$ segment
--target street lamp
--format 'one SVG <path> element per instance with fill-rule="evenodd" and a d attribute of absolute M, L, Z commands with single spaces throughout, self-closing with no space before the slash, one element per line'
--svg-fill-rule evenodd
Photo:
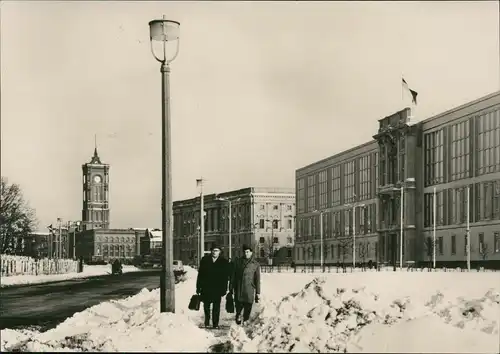
<path fill-rule="evenodd" d="M 404 193 L 405 183 L 408 182 L 415 182 L 415 178 L 408 178 L 403 182 L 401 183 L 400 190 L 400 251 L 400 263 L 399 261 L 400 270 L 402 270 L 403 266 L 403 242 L 404 240 L 403 236 L 404 228 Z"/>
<path fill-rule="evenodd" d="M 229 259 L 232 259 L 232 202 L 230 199 L 221 197 L 217 197 L 216 200 L 220 201 L 224 201 L 228 203 L 228 207 L 229 211 L 228 216 L 229 222 L 228 226 L 229 228 L 228 235 L 229 239 L 228 242 L 229 253 L 228 255 Z M 238 199 L 234 201 L 238 201 L 242 198 L 238 198 Z"/>
<path fill-rule="evenodd" d="M 361 208 L 365 207 L 365 204 L 360 203 L 356 202 L 356 203 L 347 204 L 346 206 L 349 208 L 352 208 L 353 213 L 352 214 L 352 220 L 353 224 L 352 228 L 353 232 L 353 243 L 352 252 L 353 264 L 353 268 L 355 268 L 356 264 L 356 216 L 355 218 L 356 212 L 356 208 L 360 207 Z"/>
<path fill-rule="evenodd" d="M 170 69 L 169 65 L 176 57 L 179 50 L 179 41 L 180 23 L 176 21 L 167 20 L 165 16 L 160 20 L 149 21 L 150 35 L 151 51 L 155 59 L 161 63 L 162 83 L 162 232 L 163 264 L 160 281 L 160 312 L 175 312 L 175 281 L 173 271 L 173 227 L 172 222 L 173 216 L 172 187 L 171 152 L 170 98 L 169 79 Z M 162 42 L 163 59 L 159 58 L 155 53 L 153 45 L 154 41 Z M 175 42 L 176 46 L 174 54 L 169 58 L 167 58 L 167 42 Z"/>
<path fill-rule="evenodd" d="M 321 270 L 324 270 L 324 244 L 323 225 L 323 215 L 324 211 L 323 210 L 321 211 L 315 210 L 312 212 L 317 213 L 319 213 L 320 217 L 320 264 Z"/>

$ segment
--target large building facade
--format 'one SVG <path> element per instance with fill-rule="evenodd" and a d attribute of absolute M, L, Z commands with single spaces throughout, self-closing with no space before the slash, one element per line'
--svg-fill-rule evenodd
<path fill-rule="evenodd" d="M 246 188 L 218 194 L 204 195 L 205 222 L 204 233 L 204 249 L 208 251 L 214 242 L 222 246 L 224 255 L 228 258 L 229 240 L 229 204 L 227 200 L 231 200 L 231 230 L 231 240 L 232 258 L 242 255 L 242 247 L 245 243 L 253 248 L 255 256 L 263 263 L 273 262 L 278 263 L 291 261 L 294 242 L 295 226 L 294 220 L 295 212 L 295 193 L 293 189 L 277 188 Z M 174 257 L 188 264 L 197 263 L 200 235 L 200 197 L 184 200 L 174 202 Z"/>
<path fill-rule="evenodd" d="M 461 265 L 466 261 L 466 244 L 467 224 L 470 224 L 471 258 L 473 263 L 488 261 L 500 262 L 500 91 L 417 123 L 411 123 L 411 109 L 406 109 L 379 120 L 379 128 L 372 141 L 297 170 L 296 175 L 297 223 L 294 258 L 297 264 L 319 264 L 321 256 L 320 220 L 323 220 L 323 258 L 326 263 L 351 263 L 354 255 L 357 263 L 372 261 L 390 264 L 399 264 L 402 243 L 403 262 L 429 262 L 432 258 L 434 231 L 436 239 L 436 261 L 450 266 Z"/>

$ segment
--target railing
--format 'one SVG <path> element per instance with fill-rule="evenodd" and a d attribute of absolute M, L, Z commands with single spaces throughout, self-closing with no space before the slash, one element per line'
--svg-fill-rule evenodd
<path fill-rule="evenodd" d="M 431 267 L 416 267 L 412 265 L 407 265 L 400 270 L 399 267 L 394 268 L 393 266 L 381 265 L 375 267 L 374 263 L 371 267 L 367 265 L 361 265 L 354 268 L 352 265 L 344 264 L 346 265 L 338 264 L 325 264 L 323 268 L 318 264 L 306 265 L 301 264 L 294 267 L 288 265 L 277 265 L 273 266 L 267 265 L 261 265 L 261 271 L 264 273 L 342 273 L 365 272 L 389 272 L 393 271 L 400 272 L 400 271 L 407 272 L 467 272 L 467 268 L 459 267 L 452 268 L 450 267 L 438 267 L 434 269 Z M 497 269 L 490 269 L 483 267 L 477 267 L 470 270 L 474 272 L 491 272 L 500 271 Z"/>
<path fill-rule="evenodd" d="M 30 257 L 6 255 L 0 255 L 0 267 L 1 276 L 4 277 L 19 275 L 41 275 L 64 274 L 78 271 L 78 261 L 70 259 L 50 259 L 46 258 L 40 259 L 35 259 Z"/>

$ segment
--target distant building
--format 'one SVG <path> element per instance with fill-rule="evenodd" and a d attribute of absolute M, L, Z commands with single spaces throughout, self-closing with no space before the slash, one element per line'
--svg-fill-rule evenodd
<path fill-rule="evenodd" d="M 222 246 L 224 255 L 228 258 L 229 240 L 229 206 L 228 202 L 216 199 L 218 197 L 227 199 L 232 201 L 232 258 L 243 255 L 241 249 L 244 244 L 251 246 L 254 250 L 255 257 L 262 263 L 272 262 L 278 263 L 291 261 L 294 240 L 295 194 L 294 189 L 282 188 L 255 188 L 251 187 L 217 194 L 204 195 L 205 221 L 204 249 L 208 251 L 214 241 Z M 200 197 L 185 200 L 175 201 L 173 206 L 174 220 L 174 258 L 182 260 L 185 264 L 196 263 L 199 258 L 200 210 Z"/>
<path fill-rule="evenodd" d="M 109 173 L 110 165 L 102 163 L 96 148 L 90 162 L 82 165 L 83 183 L 82 218 L 81 232 L 76 235 L 76 242 L 75 249 L 77 257 L 83 257 L 85 261 L 111 261 L 115 259 L 133 259 L 133 257 L 140 254 L 140 241 L 144 234 L 144 231 L 132 229 L 110 229 L 109 181 Z"/>
<path fill-rule="evenodd" d="M 320 215 L 318 211 L 323 212 L 324 258 L 326 263 L 351 263 L 354 238 L 357 262 L 377 261 L 394 265 L 399 265 L 401 244 L 403 249 L 403 262 L 431 262 L 432 256 L 434 226 L 436 230 L 436 259 L 441 265 L 454 266 L 465 265 L 467 255 L 466 233 L 468 220 L 470 224 L 471 254 L 472 263 L 500 262 L 500 91 L 417 123 L 411 123 L 411 112 L 408 108 L 379 120 L 379 129 L 369 142 L 296 170 L 297 218 L 297 229 L 294 259 L 297 264 L 320 264 Z"/>
<path fill-rule="evenodd" d="M 146 229 L 143 236 L 141 237 L 140 250 L 140 255 L 162 255 L 162 231 L 158 229 Z"/>
<path fill-rule="evenodd" d="M 77 236 L 76 251 L 77 258 L 83 257 L 85 261 L 104 261 L 108 262 L 117 259 L 132 259 L 140 253 L 140 240 L 144 233 L 131 229 L 99 229 L 97 228 L 83 231 Z"/>

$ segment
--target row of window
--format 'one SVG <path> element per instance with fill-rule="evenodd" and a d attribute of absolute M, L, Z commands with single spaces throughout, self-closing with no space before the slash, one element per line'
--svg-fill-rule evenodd
<path fill-rule="evenodd" d="M 135 243 L 135 237 L 112 236 L 108 236 L 98 235 L 95 239 L 96 242 L 116 243 Z"/>
<path fill-rule="evenodd" d="M 352 259 L 353 249 L 351 240 L 343 240 L 333 244 L 324 244 L 323 253 L 323 259 L 326 261 L 333 261 L 331 260 L 343 261 L 347 259 Z M 355 254 L 360 263 L 371 259 L 376 260 L 378 256 L 378 242 L 371 243 L 369 242 L 360 242 L 356 244 Z M 321 254 L 321 245 L 312 245 L 305 247 L 295 247 L 295 259 L 298 261 L 319 261 Z"/>
<path fill-rule="evenodd" d="M 105 257 L 109 256 L 114 257 L 119 257 L 124 256 L 129 257 L 133 256 L 133 254 L 135 249 L 133 246 L 129 245 L 126 246 L 122 245 L 117 245 L 97 244 L 96 247 L 96 255 L 100 256 L 101 255 Z"/>
<path fill-rule="evenodd" d="M 477 176 L 500 171 L 500 108 L 466 120 L 424 135 L 424 173 L 426 186 L 472 177 L 472 171 Z M 445 147 L 449 148 L 448 156 L 445 156 Z M 472 130 L 476 133 L 471 136 Z"/>
<path fill-rule="evenodd" d="M 471 242 L 471 253 L 478 253 L 481 258 L 485 260 L 492 253 L 500 253 L 500 232 L 494 232 L 493 245 L 490 245 L 484 241 L 484 233 L 478 233 L 478 239 L 477 246 L 474 245 L 474 242 Z M 432 258 L 434 245 L 433 241 L 431 237 L 427 237 L 425 244 L 425 248 L 426 256 L 430 259 Z M 443 237 L 441 236 L 436 239 L 435 249 L 436 247 L 436 255 L 444 255 L 444 244 Z M 451 235 L 450 254 L 455 256 L 457 253 L 457 235 Z M 462 236 L 463 240 L 463 255 L 466 256 L 468 251 L 467 250 L 467 234 Z"/>
<path fill-rule="evenodd" d="M 297 241 L 304 241 L 312 239 L 321 239 L 321 230 L 325 239 L 344 236 L 352 236 L 354 232 L 358 235 L 366 235 L 376 232 L 376 204 L 371 204 L 364 206 L 359 206 L 354 209 L 352 208 L 339 211 L 325 212 L 322 217 L 318 214 L 298 219 Z M 323 223 L 322 230 L 320 223 L 322 218 Z"/>
<path fill-rule="evenodd" d="M 297 205 L 298 213 L 311 212 L 317 209 L 323 209 L 357 201 L 368 200 L 375 197 L 378 171 L 377 159 L 378 153 L 371 153 L 361 157 L 326 169 L 316 174 L 308 176 L 297 180 L 296 188 L 297 196 Z"/>
<path fill-rule="evenodd" d="M 228 208 L 214 208 L 205 210 L 205 231 L 222 231 L 226 232 L 229 231 L 229 212 Z M 182 235 L 192 235 L 197 233 L 200 222 L 200 211 L 191 211 L 183 214 L 174 214 L 174 232 L 180 230 Z M 251 223 L 251 208 L 249 204 L 232 206 L 231 214 L 232 222 L 231 227 L 233 231 L 244 229 L 249 227 Z M 288 212 L 293 212 L 293 204 L 286 204 L 285 207 Z M 279 210 L 279 205 L 272 205 L 272 210 Z M 259 225 L 254 225 L 254 227 L 260 226 L 261 229 L 265 228 L 260 220 Z M 260 210 L 265 210 L 266 205 L 262 204 L 260 206 Z M 290 230 L 292 228 L 291 221 L 286 224 Z"/>
<path fill-rule="evenodd" d="M 424 194 L 424 227 L 448 225 L 462 224 L 468 222 L 477 222 L 489 220 L 500 220 L 500 180 L 494 180 L 462 187 L 437 191 L 434 198 L 434 193 L 428 193 Z M 469 204 L 469 210 L 467 210 L 467 204 Z"/>

